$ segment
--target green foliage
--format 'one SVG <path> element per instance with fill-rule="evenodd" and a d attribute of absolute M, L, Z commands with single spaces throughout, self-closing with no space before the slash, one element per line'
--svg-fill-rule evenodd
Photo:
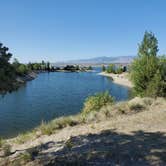
<path fill-rule="evenodd" d="M 161 71 L 157 70 L 157 71 L 152 80 L 149 84 L 149 85 L 146 92 L 147 96 L 156 97 L 166 97 L 166 81 L 164 81 Z"/>
<path fill-rule="evenodd" d="M 109 103 L 113 103 L 114 101 L 113 96 L 112 98 L 109 94 L 109 92 L 105 92 L 103 93 L 98 93 L 93 96 L 88 97 L 85 101 L 83 111 L 83 113 L 88 113 L 92 111 L 97 111 L 102 107 L 108 104 Z"/>
<path fill-rule="evenodd" d="M 116 69 L 116 74 L 120 74 L 123 73 L 123 68 L 121 66 Z"/>
<path fill-rule="evenodd" d="M 138 57 L 134 60 L 131 66 L 131 79 L 134 85 L 134 90 L 136 94 L 136 95 L 143 96 L 164 96 L 166 87 L 165 80 L 166 67 L 164 67 L 166 63 L 165 62 L 165 58 L 163 58 L 157 57 L 158 48 L 158 44 L 157 40 L 154 35 L 154 34 L 146 32 L 145 33 L 145 34 L 142 42 L 139 47 Z"/>
<path fill-rule="evenodd" d="M 29 63 L 28 65 L 22 64 L 15 58 L 12 65 L 13 66 L 15 70 L 17 75 L 21 76 L 28 73 L 30 71 L 29 67 Z"/>
<path fill-rule="evenodd" d="M 14 87 L 15 77 L 15 72 L 13 67 L 9 62 L 9 61 L 12 56 L 12 54 L 7 51 L 10 50 L 6 47 L 2 45 L 4 44 L 0 43 L 0 92 L 9 91 L 11 91 L 15 86 Z"/>
<path fill-rule="evenodd" d="M 106 70 L 106 68 L 103 64 L 102 69 L 102 71 L 105 72 Z"/>
<path fill-rule="evenodd" d="M 20 75 L 23 75 L 28 73 L 28 69 L 26 65 L 22 64 L 20 64 L 16 71 L 18 71 L 16 72 Z"/>
<path fill-rule="evenodd" d="M 107 68 L 106 72 L 109 73 L 114 73 L 115 71 L 115 65 L 114 64 L 110 64 Z"/>
<path fill-rule="evenodd" d="M 92 66 L 90 66 L 86 69 L 90 70 L 93 70 Z"/>
<path fill-rule="evenodd" d="M 49 135 L 53 134 L 54 130 L 54 125 L 53 127 L 52 123 L 48 123 L 48 124 L 44 122 L 43 121 L 40 127 L 40 130 L 43 135 Z"/>

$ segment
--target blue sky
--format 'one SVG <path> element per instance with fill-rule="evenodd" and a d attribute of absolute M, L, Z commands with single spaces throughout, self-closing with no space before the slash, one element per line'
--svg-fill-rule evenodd
<path fill-rule="evenodd" d="M 146 30 L 154 32 L 158 39 L 159 43 L 160 54 L 166 53 L 166 0 L 0 0 L 0 41 L 10 48 L 10 52 L 22 62 L 47 60 L 53 62 L 74 59 L 81 59 L 102 56 L 120 56 L 135 55 L 137 52 L 138 43 L 142 40 L 143 35 Z"/>

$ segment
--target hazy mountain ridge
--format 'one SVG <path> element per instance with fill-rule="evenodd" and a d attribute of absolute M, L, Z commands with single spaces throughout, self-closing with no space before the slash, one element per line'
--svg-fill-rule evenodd
<path fill-rule="evenodd" d="M 131 63 L 135 56 L 125 56 L 113 57 L 101 56 L 103 57 L 98 57 L 86 59 L 74 60 L 72 60 L 60 62 L 54 63 L 57 64 L 61 64 L 59 63 L 64 64 L 101 64 L 116 63 Z"/>

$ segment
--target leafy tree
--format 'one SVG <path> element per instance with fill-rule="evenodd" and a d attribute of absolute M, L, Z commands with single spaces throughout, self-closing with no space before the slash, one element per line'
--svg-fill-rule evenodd
<path fill-rule="evenodd" d="M 31 70 L 28 68 L 29 64 L 28 65 L 22 64 L 15 58 L 12 65 L 13 66 L 15 70 L 17 75 L 21 76 L 28 73 L 28 70 Z"/>
<path fill-rule="evenodd" d="M 12 54 L 7 51 L 10 50 L 6 47 L 2 45 L 4 44 L 0 43 L 0 89 L 1 93 L 3 91 L 10 91 L 14 88 L 14 84 L 13 83 L 15 80 L 15 72 L 13 67 L 9 62 L 9 61 L 12 56 Z"/>
<path fill-rule="evenodd" d="M 110 64 L 107 68 L 106 72 L 109 73 L 114 73 L 115 71 L 115 65 L 114 64 Z"/>
<path fill-rule="evenodd" d="M 18 59 L 14 58 L 13 62 L 13 66 L 15 69 L 19 67 L 20 63 L 19 63 Z"/>
<path fill-rule="evenodd" d="M 33 70 L 33 65 L 30 61 L 27 65 L 27 67 L 29 71 Z"/>
<path fill-rule="evenodd" d="M 157 70 L 155 75 L 154 76 L 147 89 L 147 90 L 146 94 L 149 96 L 156 97 L 166 97 L 166 57 L 162 56 L 164 57 L 159 57 L 159 66 Z"/>
<path fill-rule="evenodd" d="M 119 74 L 123 73 L 123 68 L 121 66 L 117 68 L 115 72 L 117 73 L 115 74 Z"/>
<path fill-rule="evenodd" d="M 161 64 L 160 60 L 157 56 L 158 48 L 158 42 L 156 38 L 153 33 L 145 32 L 145 34 L 143 40 L 139 46 L 138 52 L 138 56 L 133 62 L 131 66 L 131 79 L 134 85 L 134 90 L 137 95 L 142 96 L 156 96 L 154 95 L 160 96 L 161 92 L 158 88 L 157 85 L 158 87 L 161 83 L 163 75 L 162 72 L 165 72 L 165 70 Z M 162 88 L 163 91 L 166 88 Z M 149 93 L 152 92 L 152 88 L 153 89 L 153 93 Z M 155 89 L 157 90 L 154 91 L 154 88 Z M 165 86 L 164 84 L 161 85 Z"/>
<path fill-rule="evenodd" d="M 28 69 L 26 65 L 22 64 L 21 63 L 17 69 L 17 71 L 19 75 L 23 75 L 28 73 Z"/>

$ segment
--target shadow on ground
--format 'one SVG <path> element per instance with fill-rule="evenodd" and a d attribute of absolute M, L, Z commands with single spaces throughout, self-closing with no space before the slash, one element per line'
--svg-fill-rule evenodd
<path fill-rule="evenodd" d="M 75 137 L 71 137 L 67 142 L 49 142 L 46 144 L 39 147 L 35 147 L 40 151 L 34 157 L 34 161 L 43 165 L 85 165 L 118 165 L 122 166 L 141 165 L 161 165 L 166 166 L 166 135 L 160 132 L 152 133 L 145 132 L 141 131 L 134 132 L 131 134 L 121 134 L 116 132 L 112 130 L 107 130 L 97 134 L 92 134 Z M 59 144 L 59 149 L 57 148 Z"/>

